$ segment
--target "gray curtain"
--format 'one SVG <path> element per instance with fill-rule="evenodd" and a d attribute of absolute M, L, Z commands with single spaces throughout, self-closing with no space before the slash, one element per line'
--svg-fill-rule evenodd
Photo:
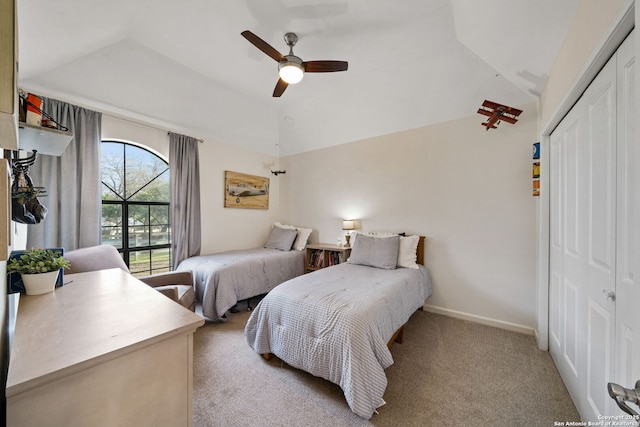
<path fill-rule="evenodd" d="M 99 244 L 101 239 L 100 227 L 101 217 L 100 159 L 101 127 L 102 114 L 53 99 L 43 98 L 43 110 L 72 132 L 74 136 L 64 152 L 60 157 L 44 155 L 39 156 L 29 173 L 35 186 L 46 187 L 48 196 L 39 199 L 48 209 L 47 217 L 39 224 L 28 225 L 27 248 L 36 247 L 63 247 L 68 250 Z"/>
<path fill-rule="evenodd" d="M 172 255 L 173 253 L 172 269 L 175 269 L 182 260 L 200 254 L 201 246 L 201 221 L 200 198 L 199 160 L 198 147 L 199 140 L 170 132 L 169 166 L 170 170 L 171 196 Z"/>

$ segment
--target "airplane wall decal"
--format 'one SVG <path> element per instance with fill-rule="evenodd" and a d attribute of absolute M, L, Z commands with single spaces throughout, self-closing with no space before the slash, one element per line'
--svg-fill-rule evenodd
<path fill-rule="evenodd" d="M 517 117 L 523 112 L 521 110 L 491 101 L 485 100 L 482 105 L 478 110 L 478 113 L 489 117 L 486 122 L 480 124 L 486 127 L 486 130 L 492 129 L 496 129 L 498 124 L 502 121 L 513 124 L 517 123 Z"/>

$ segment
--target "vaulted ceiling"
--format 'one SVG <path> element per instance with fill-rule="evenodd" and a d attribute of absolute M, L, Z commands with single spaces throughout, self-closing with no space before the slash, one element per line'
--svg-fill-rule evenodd
<path fill-rule="evenodd" d="M 580 0 L 397 0 L 191 0 L 184 2 L 165 0 L 34 0 L 18 2 L 20 85 L 26 89 L 141 122 L 203 138 L 209 138 L 280 157 L 473 115 L 485 98 L 517 107 L 537 100 L 578 6 Z M 347 72 L 306 75 L 301 83 L 289 87 L 280 99 L 271 97 L 277 78 L 277 63 L 240 36 L 241 31 L 251 30 L 283 54 L 289 53 L 283 37 L 286 32 L 295 32 L 300 38 L 293 51 L 304 60 L 332 59 L 349 61 Z"/>

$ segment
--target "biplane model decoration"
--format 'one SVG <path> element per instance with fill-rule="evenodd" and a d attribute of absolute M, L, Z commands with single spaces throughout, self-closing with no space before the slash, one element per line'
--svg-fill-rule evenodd
<path fill-rule="evenodd" d="M 496 129 L 498 124 L 502 121 L 513 124 L 517 123 L 517 118 L 522 112 L 522 110 L 496 103 L 491 101 L 485 100 L 482 105 L 478 110 L 478 113 L 490 117 L 481 125 L 485 126 L 487 131 L 490 129 Z"/>

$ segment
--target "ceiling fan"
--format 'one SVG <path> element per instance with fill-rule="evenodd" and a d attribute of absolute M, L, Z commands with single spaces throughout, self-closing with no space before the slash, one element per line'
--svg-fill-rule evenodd
<path fill-rule="evenodd" d="M 280 97 L 289 85 L 297 83 L 301 81 L 305 72 L 321 73 L 328 72 L 347 71 L 349 62 L 343 61 L 326 60 L 304 61 L 293 54 L 293 48 L 298 40 L 296 33 L 286 33 L 284 39 L 289 48 L 289 55 L 283 55 L 259 37 L 250 31 L 246 30 L 241 33 L 246 39 L 263 52 L 278 62 L 279 78 L 273 93 L 273 97 Z"/>

